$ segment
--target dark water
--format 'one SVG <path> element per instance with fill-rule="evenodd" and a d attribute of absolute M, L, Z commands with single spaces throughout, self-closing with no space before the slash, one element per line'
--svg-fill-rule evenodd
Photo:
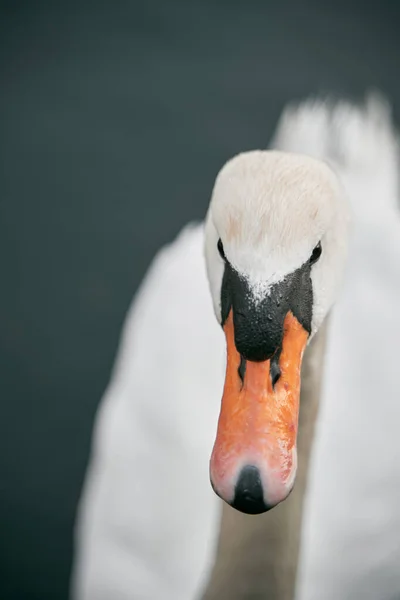
<path fill-rule="evenodd" d="M 398 114 L 400 104 L 399 31 L 400 8 L 393 2 L 282 1 L 144 0 L 137 2 L 41 2 L 16 0 L 0 4 L 0 270 L 0 599 L 5 600 L 65 600 L 71 559 L 73 517 L 86 463 L 94 411 L 106 385 L 124 315 L 133 294 L 158 246 L 172 238 L 187 220 L 203 218 L 213 180 L 223 161 L 238 151 L 266 145 L 284 102 L 323 90 L 358 95 L 373 84 L 388 93 Z"/>

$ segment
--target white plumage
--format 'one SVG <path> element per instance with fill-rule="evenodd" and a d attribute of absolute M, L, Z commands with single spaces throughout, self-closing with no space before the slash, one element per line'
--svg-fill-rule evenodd
<path fill-rule="evenodd" d="M 176 241 L 157 255 L 127 317 L 116 367 L 110 386 L 102 403 L 96 426 L 93 457 L 87 479 L 78 532 L 78 598 L 95 600 L 156 599 L 173 600 L 195 598 L 205 581 L 213 560 L 212 551 L 218 537 L 219 501 L 209 484 L 208 463 L 214 438 L 224 374 L 224 342 L 222 332 L 215 322 L 206 276 L 203 254 L 203 226 L 188 226 Z"/>
<path fill-rule="evenodd" d="M 215 321 L 203 254 L 203 225 L 188 226 L 172 244 L 158 253 L 127 316 L 114 374 L 96 419 L 92 455 L 78 516 L 73 586 L 77 600 L 193 600 L 201 597 L 214 560 L 221 507 L 209 484 L 208 462 L 214 440 L 224 377 L 224 336 Z M 345 286 L 331 323 L 325 372 L 323 406 L 319 421 L 306 514 L 299 591 L 301 600 L 339 598 L 390 599 L 400 588 L 400 504 L 400 444 L 397 433 L 400 414 L 400 396 L 397 383 L 398 341 L 400 334 L 400 222 L 397 211 L 397 149 L 387 109 L 382 101 L 372 99 L 364 110 L 342 103 L 331 105 L 315 101 L 286 111 L 279 125 L 273 146 L 281 150 L 310 154 L 330 162 L 342 180 L 352 203 L 355 221 Z"/>
<path fill-rule="evenodd" d="M 339 104 L 329 121 L 324 105 L 316 105 L 307 118 L 326 120 L 319 130 L 325 133 L 328 144 L 332 123 L 342 140 L 338 157 L 341 161 L 341 176 L 351 198 L 354 218 L 344 289 L 333 313 L 324 368 L 323 403 L 316 434 L 308 498 L 305 513 L 303 552 L 299 596 L 301 600 L 352 600 L 359 597 L 365 600 L 392 600 L 400 596 L 400 387 L 399 383 L 400 337 L 400 221 L 398 187 L 398 147 L 388 108 L 380 98 L 371 98 L 363 112 L 345 103 Z"/>

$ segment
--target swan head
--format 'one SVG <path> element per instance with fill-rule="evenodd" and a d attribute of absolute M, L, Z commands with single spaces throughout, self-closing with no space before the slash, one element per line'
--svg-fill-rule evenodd
<path fill-rule="evenodd" d="M 224 500 L 242 512 L 255 514 L 268 510 L 286 498 L 294 485 L 297 463 L 296 447 L 300 393 L 300 374 L 303 353 L 308 342 L 317 331 L 334 303 L 345 263 L 349 216 L 347 200 L 338 178 L 326 164 L 307 156 L 275 151 L 252 151 L 238 155 L 226 163 L 217 176 L 205 224 L 205 252 L 208 277 L 216 316 L 225 333 L 227 349 L 226 375 L 216 438 L 210 462 L 210 479 L 215 492 Z"/>

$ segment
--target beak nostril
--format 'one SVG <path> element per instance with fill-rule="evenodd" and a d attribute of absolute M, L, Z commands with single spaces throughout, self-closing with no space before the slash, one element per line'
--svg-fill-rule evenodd
<path fill-rule="evenodd" d="M 270 372 L 272 384 L 273 389 L 280 378 L 281 376 L 280 365 L 276 363 L 271 361 Z"/>
<path fill-rule="evenodd" d="M 246 358 L 245 360 L 243 356 L 240 356 L 240 363 L 238 369 L 238 374 L 241 380 L 243 386 L 244 380 L 246 369 Z"/>
<path fill-rule="evenodd" d="M 273 389 L 280 378 L 281 376 L 281 371 L 279 362 L 282 349 L 283 348 L 279 348 L 275 353 L 271 359 L 270 364 L 270 375 Z"/>

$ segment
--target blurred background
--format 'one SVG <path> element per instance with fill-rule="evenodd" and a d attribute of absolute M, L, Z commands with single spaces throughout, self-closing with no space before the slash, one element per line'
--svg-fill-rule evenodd
<path fill-rule="evenodd" d="M 0 318 L 0 596 L 1 600 L 67 599 L 72 553 L 72 526 L 88 456 L 93 418 L 110 373 L 124 316 L 134 293 L 158 247 L 173 238 L 187 221 L 203 219 L 215 175 L 224 161 L 239 151 L 266 146 L 284 103 L 321 91 L 357 97 L 371 86 L 379 87 L 392 101 L 396 118 L 399 110 L 400 5 L 390 1 L 359 2 L 321 0 L 253 1 L 226 0 L 56 1 L 15 0 L 0 3 L 0 253 L 1 269 Z"/>

